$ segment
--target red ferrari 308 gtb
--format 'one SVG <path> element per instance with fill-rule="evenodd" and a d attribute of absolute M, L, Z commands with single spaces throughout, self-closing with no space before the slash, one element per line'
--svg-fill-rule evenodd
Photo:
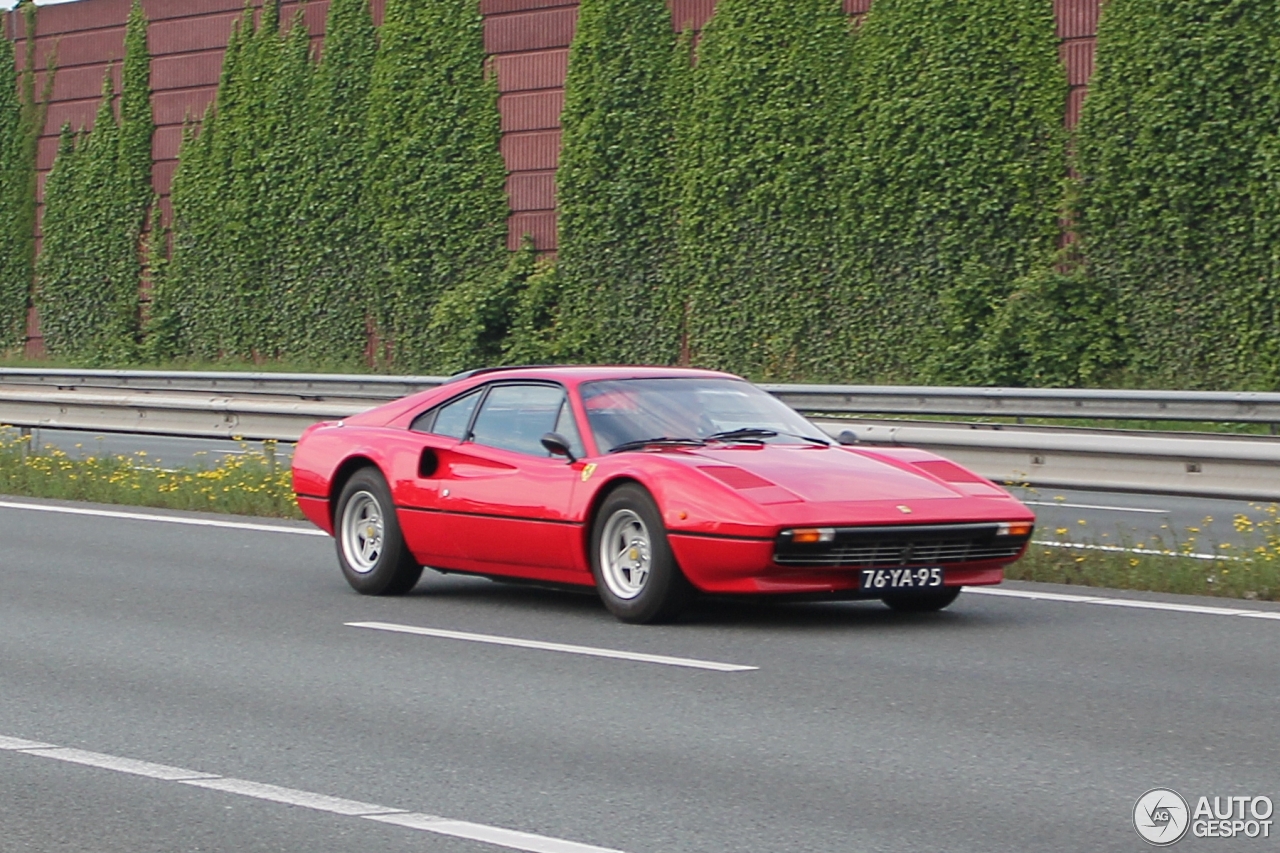
<path fill-rule="evenodd" d="M 340 567 L 352 587 L 365 594 L 402 594 L 415 586 L 425 565 L 441 571 L 596 588 L 608 609 L 625 621 L 648 622 L 674 616 L 697 592 L 875 598 L 898 610 L 937 610 L 953 602 L 963 585 L 996 584 L 1027 546 L 1035 516 L 1007 492 L 952 462 L 921 450 L 834 445 L 816 426 L 770 395 L 737 376 L 702 370 L 624 367 L 552 367 L 479 370 L 458 376 L 438 387 L 340 421 L 316 424 L 302 436 L 292 461 L 298 503 L 311 521 L 336 537 Z"/>

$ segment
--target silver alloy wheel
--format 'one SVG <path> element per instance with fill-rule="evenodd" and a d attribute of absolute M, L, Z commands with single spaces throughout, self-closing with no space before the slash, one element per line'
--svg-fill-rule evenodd
<path fill-rule="evenodd" d="M 360 491 L 351 496 L 344 508 L 340 534 L 344 556 L 351 569 L 360 574 L 368 574 L 374 570 L 382 553 L 384 538 L 384 524 L 381 507 L 375 496 L 367 491 Z"/>
<path fill-rule="evenodd" d="M 643 592 L 650 574 L 652 549 L 649 532 L 640 516 L 630 509 L 618 509 L 607 521 L 599 546 L 599 558 L 602 576 L 610 592 L 621 600 L 633 600 Z"/>

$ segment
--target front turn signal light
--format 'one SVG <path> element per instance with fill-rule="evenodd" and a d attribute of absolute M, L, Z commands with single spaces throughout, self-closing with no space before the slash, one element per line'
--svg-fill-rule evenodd
<path fill-rule="evenodd" d="M 808 529 L 796 529 L 789 532 L 793 543 L 802 544 L 808 544 L 834 541 L 835 533 L 834 528 L 810 528 Z"/>
<path fill-rule="evenodd" d="M 1034 522 L 1007 522 L 998 524 L 997 533 L 998 536 L 1029 536 L 1033 530 Z"/>

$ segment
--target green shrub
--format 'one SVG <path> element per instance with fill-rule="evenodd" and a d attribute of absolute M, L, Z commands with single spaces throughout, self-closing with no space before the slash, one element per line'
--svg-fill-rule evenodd
<path fill-rule="evenodd" d="M 427 333 L 433 343 L 435 369 L 447 374 L 502 363 L 503 346 L 511 333 L 529 279 L 537 269 L 536 255 L 531 242 L 526 240 L 519 251 L 512 254 L 505 268 L 493 271 L 486 277 L 469 278 L 444 293 L 433 307 Z"/>
<path fill-rule="evenodd" d="M 532 365 L 562 363 L 570 360 L 570 353 L 565 348 L 565 341 L 569 339 L 560 326 L 560 306 L 563 300 L 563 281 L 554 260 L 540 259 L 519 293 L 515 305 L 509 334 L 503 344 L 503 363 Z"/>
<path fill-rule="evenodd" d="M 837 332 L 844 321 L 843 300 L 836 297 L 833 252 L 844 211 L 849 161 L 850 25 L 838 0 L 797 0 L 787 3 L 763 3 L 758 0 L 721 0 L 700 41 L 695 68 L 677 125 L 680 285 L 685 288 L 688 347 L 695 363 L 744 372 L 761 379 L 791 379 L 829 375 L 840 353 Z"/>
<path fill-rule="evenodd" d="M 986 381 L 999 385 L 1026 385 L 1036 387 L 1071 387 L 1105 384 L 1122 365 L 1123 341 L 1120 336 L 1114 295 L 1090 279 L 1085 270 L 1077 267 L 1067 270 L 1039 269 L 1014 282 L 1010 295 L 996 307 L 983 333 L 977 367 Z"/>
<path fill-rule="evenodd" d="M 563 145 L 557 178 L 559 209 L 559 270 L 564 290 L 563 320 L 574 349 L 592 360 L 613 363 L 672 363 L 679 357 L 681 309 L 673 284 L 676 215 L 672 178 L 674 163 L 673 75 L 689 73 L 688 50 L 678 53 L 665 0 L 581 0 L 565 88 Z"/>
<path fill-rule="evenodd" d="M 856 178 L 848 205 L 857 215 L 845 249 L 854 305 L 841 373 L 848 378 L 914 383 L 989 382 L 979 350 L 984 331 L 1020 279 L 1054 262 L 1065 175 L 1065 154 L 1062 116 L 1067 87 L 1059 59 L 1052 0 L 992 0 L 979 4 L 937 0 L 875 0 L 853 50 L 856 67 Z"/>
<path fill-rule="evenodd" d="M 381 252 L 378 267 L 371 272 L 370 292 L 379 294 L 379 332 L 389 343 L 396 365 L 409 370 L 435 369 L 440 363 L 439 342 L 428 333 L 432 308 L 445 293 L 467 281 L 481 281 L 506 265 L 506 168 L 499 149 L 500 132 L 496 79 L 488 72 L 483 40 L 483 21 L 474 0 L 387 0 L 374 69 L 367 126 L 367 190 L 373 224 L 373 239 Z"/>
<path fill-rule="evenodd" d="M 1097 69 L 1085 104 L 1077 140 L 1080 195 L 1074 220 L 1092 277 L 1117 293 L 1120 321 L 1129 336 L 1129 381 L 1156 386 L 1276 388 L 1280 381 L 1280 286 L 1276 271 L 1277 226 L 1275 158 L 1266 154 L 1280 121 L 1280 92 L 1276 77 L 1280 8 L 1261 0 L 1113 0 L 1105 9 L 1098 32 Z"/>

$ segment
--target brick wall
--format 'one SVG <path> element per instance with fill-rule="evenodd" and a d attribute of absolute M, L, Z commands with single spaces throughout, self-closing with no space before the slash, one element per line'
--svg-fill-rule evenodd
<path fill-rule="evenodd" d="M 557 247 L 554 176 L 560 148 L 560 118 L 569 47 L 575 29 L 578 0 L 478 0 L 485 20 L 485 45 L 497 65 L 503 133 L 502 148 L 509 172 L 508 185 L 511 207 L 511 247 L 516 248 L 523 234 L 531 234 L 540 250 L 553 250 Z M 168 196 L 185 118 L 200 116 L 214 96 L 228 36 L 243 7 L 243 0 L 142 0 L 150 25 L 153 101 L 157 129 L 153 145 L 155 190 L 160 194 L 163 216 L 169 217 Z M 54 159 L 60 126 L 91 127 L 105 72 L 112 67 L 118 92 L 124 28 L 131 0 L 81 0 L 40 8 L 34 48 L 41 86 L 50 57 L 56 52 L 57 67 L 48 120 L 38 149 L 39 193 Z M 1093 65 L 1093 52 L 1100 0 L 1054 0 L 1062 57 L 1072 86 L 1064 116 L 1067 126 L 1075 126 Z M 701 28 L 714 12 L 715 0 L 671 0 L 674 29 Z M 306 24 L 319 49 L 329 0 L 311 0 L 303 5 Z M 24 63 L 27 46 L 20 18 L 12 13 L 5 16 L 9 35 L 17 40 L 18 64 Z M 36 356 L 43 351 L 36 316 L 29 323 L 28 353 Z M 872 0 L 844 0 L 847 11 L 857 16 L 866 13 Z M 300 4 L 286 0 L 281 19 L 290 20 Z M 380 22 L 383 0 L 372 0 L 375 20 Z"/>

